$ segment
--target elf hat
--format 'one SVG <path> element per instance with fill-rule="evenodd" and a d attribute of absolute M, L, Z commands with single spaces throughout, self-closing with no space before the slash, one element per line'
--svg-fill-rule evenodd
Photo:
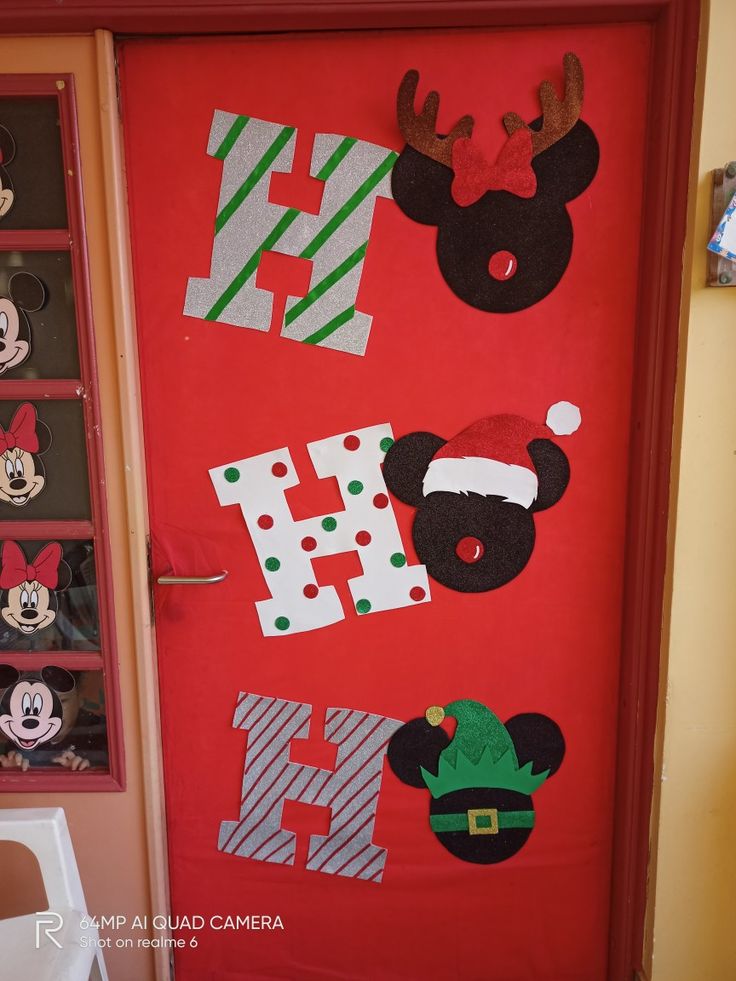
<path fill-rule="evenodd" d="M 506 414 L 487 417 L 474 423 L 442 446 L 432 458 L 423 481 L 423 495 L 438 491 L 501 496 L 508 502 L 529 508 L 537 498 L 538 480 L 527 447 L 532 440 L 572 434 L 579 428 L 582 416 L 578 407 L 565 400 L 551 406 L 547 413 L 546 424 L 539 424 L 520 416 Z"/>
<path fill-rule="evenodd" d="M 549 770 L 533 775 L 531 761 L 520 767 L 513 741 L 507 729 L 496 715 L 483 704 L 472 700 L 457 700 L 443 707 L 434 705 L 426 710 L 425 717 L 432 726 L 440 725 L 444 718 L 449 716 L 458 720 L 453 738 L 440 754 L 437 774 L 433 775 L 422 767 L 420 773 L 434 799 L 458 790 L 484 788 L 507 789 L 530 795 L 546 780 Z"/>

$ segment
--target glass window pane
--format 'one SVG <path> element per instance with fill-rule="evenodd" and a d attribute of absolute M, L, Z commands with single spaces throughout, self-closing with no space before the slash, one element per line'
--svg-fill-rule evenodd
<path fill-rule="evenodd" d="M 0 541 L 0 642 L 0 650 L 39 652 L 59 650 L 80 651 L 98 650 L 100 645 L 96 577 L 93 545 L 91 541 Z M 36 577 L 29 581 L 28 574 Z"/>
<path fill-rule="evenodd" d="M 102 671 L 68 671 L 59 665 L 51 665 L 38 670 L 23 671 L 0 662 L 0 773 L 25 769 L 27 773 L 44 767 L 54 772 L 76 772 L 96 772 L 108 770 L 108 755 L 105 696 Z"/>
<path fill-rule="evenodd" d="M 70 254 L 66 252 L 9 251 L 0 254 L 0 321 L 5 313 L 0 333 L 0 380 L 48 378 L 75 379 L 80 377 L 76 319 Z"/>
<path fill-rule="evenodd" d="M 11 207 L 0 217 L 0 229 L 58 229 L 67 227 L 67 213 L 58 101 L 54 96 L 38 97 L 0 97 L 0 125 L 5 129 L 0 131 L 0 147 L 2 154 L 0 177 L 4 189 L 10 186 L 13 195 Z"/>
<path fill-rule="evenodd" d="M 29 402 L 2 400 L 0 404 L 0 424 L 7 435 L 0 435 L 0 519 L 9 520 L 41 519 L 48 520 L 82 520 L 90 518 L 90 504 L 85 433 L 81 400 L 52 400 Z M 38 445 L 35 453 L 27 447 Z"/>

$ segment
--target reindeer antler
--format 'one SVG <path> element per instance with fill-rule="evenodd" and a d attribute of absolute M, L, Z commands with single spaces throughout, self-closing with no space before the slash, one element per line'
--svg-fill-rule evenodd
<path fill-rule="evenodd" d="M 504 116 L 503 121 L 509 137 L 520 128 L 529 129 L 532 137 L 533 157 L 542 152 L 561 139 L 573 128 L 580 116 L 583 98 L 583 70 L 579 58 L 573 53 L 568 52 L 564 55 L 563 62 L 565 79 L 563 100 L 559 100 L 551 83 L 546 80 L 541 83 L 539 90 L 539 96 L 543 117 L 542 130 L 531 130 L 517 113 L 510 112 Z"/>
<path fill-rule="evenodd" d="M 447 166 L 452 167 L 452 146 L 459 137 L 467 138 L 471 136 L 474 123 L 473 117 L 466 115 L 457 121 L 447 136 L 439 136 L 436 132 L 436 123 L 440 97 L 436 91 L 429 92 L 424 101 L 421 113 L 417 114 L 413 108 L 420 74 L 415 70 L 408 70 L 402 79 L 397 96 L 397 114 L 400 130 L 407 144 L 422 154 Z"/>

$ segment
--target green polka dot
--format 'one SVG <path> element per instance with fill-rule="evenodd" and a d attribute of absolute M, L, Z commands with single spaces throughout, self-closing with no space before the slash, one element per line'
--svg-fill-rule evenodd
<path fill-rule="evenodd" d="M 278 571 L 281 565 L 280 561 L 275 557 L 270 557 L 265 560 L 265 567 L 268 571 L 273 572 Z"/>
<path fill-rule="evenodd" d="M 233 483 L 238 481 L 240 477 L 240 472 L 237 468 L 233 467 L 228 467 L 224 472 L 224 477 L 229 483 Z"/>
<path fill-rule="evenodd" d="M 390 449 L 394 442 L 394 440 L 390 437 L 384 437 L 380 442 L 380 449 L 385 453 Z"/>
<path fill-rule="evenodd" d="M 290 626 L 290 622 L 288 618 L 281 616 L 275 619 L 274 625 L 277 629 L 281 631 L 288 630 Z"/>
<path fill-rule="evenodd" d="M 368 613 L 371 609 L 371 604 L 369 600 L 365 599 L 359 599 L 356 604 L 356 609 L 359 614 L 363 614 Z"/>
<path fill-rule="evenodd" d="M 390 561 L 393 566 L 397 568 L 403 567 L 406 563 L 406 556 L 402 553 L 398 552 L 391 555 Z"/>
<path fill-rule="evenodd" d="M 330 532 L 335 530 L 337 526 L 337 522 L 335 518 L 331 516 L 324 518 L 321 523 L 322 527 L 325 531 Z"/>
<path fill-rule="evenodd" d="M 348 483 L 347 488 L 351 495 L 359 495 L 363 491 L 364 487 L 363 483 L 358 480 L 353 480 Z"/>

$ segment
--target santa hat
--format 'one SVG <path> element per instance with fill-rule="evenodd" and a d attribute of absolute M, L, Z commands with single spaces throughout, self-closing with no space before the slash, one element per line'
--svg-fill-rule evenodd
<path fill-rule="evenodd" d="M 442 446 L 431 460 L 423 481 L 424 496 L 437 491 L 501 496 L 508 502 L 529 508 L 537 498 L 538 480 L 527 447 L 534 439 L 549 439 L 553 436 L 569 435 L 580 427 L 581 413 L 577 406 L 562 400 L 549 408 L 545 424 L 535 423 L 523 417 L 512 415 L 496 415 L 477 421 Z"/>

